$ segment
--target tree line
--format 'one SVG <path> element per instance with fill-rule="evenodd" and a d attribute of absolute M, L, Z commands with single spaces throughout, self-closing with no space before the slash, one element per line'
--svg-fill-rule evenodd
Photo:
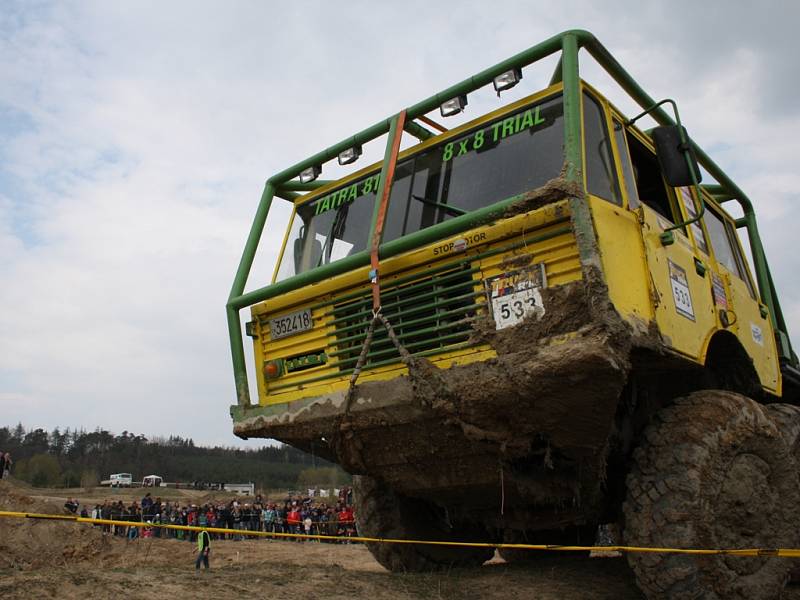
<path fill-rule="evenodd" d="M 302 489 L 307 486 L 335 486 L 347 483 L 350 477 L 336 465 L 286 445 L 266 446 L 256 449 L 196 446 L 192 439 L 175 436 L 150 438 L 125 431 L 117 435 L 99 428 L 89 432 L 82 429 L 56 428 L 50 431 L 39 428 L 27 430 L 21 423 L 14 427 L 0 427 L 0 452 L 10 452 L 14 463 L 12 475 L 37 487 L 93 487 L 112 473 L 130 472 L 136 481 L 149 474 L 160 475 L 166 482 L 220 482 L 224 483 L 253 482 L 261 489 Z"/>

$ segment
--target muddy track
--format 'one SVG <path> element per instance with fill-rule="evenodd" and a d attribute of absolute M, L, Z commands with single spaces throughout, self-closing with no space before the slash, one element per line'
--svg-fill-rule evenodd
<path fill-rule="evenodd" d="M 365 546 L 261 540 L 212 542 L 211 572 L 195 575 L 193 543 L 163 539 L 143 539 L 129 543 L 117 538 L 104 538 L 97 528 L 63 523 L 0 519 L 0 597 L 7 600 L 53 598 L 68 600 L 123 598 L 147 600 L 163 597 L 207 597 L 219 600 L 259 597 L 300 600 L 322 596 L 333 599 L 385 598 L 390 600 L 406 598 L 476 599 L 500 600 L 536 598 L 540 600 L 584 599 L 589 600 L 637 600 L 642 598 L 624 558 L 591 558 L 567 555 L 545 556 L 531 564 L 507 564 L 497 556 L 480 568 L 421 574 L 390 574 L 375 561 Z M 6 483 L 0 487 L 0 509 L 57 512 L 62 501 L 52 490 L 45 492 L 50 500 L 38 499 L 35 490 L 10 490 Z M 783 600 L 800 600 L 800 586 L 786 589 Z"/>

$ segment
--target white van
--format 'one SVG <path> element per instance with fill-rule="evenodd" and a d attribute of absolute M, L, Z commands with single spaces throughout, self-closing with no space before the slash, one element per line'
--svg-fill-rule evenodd
<path fill-rule="evenodd" d="M 116 474 L 110 474 L 110 483 L 111 487 L 131 487 L 133 480 L 132 474 L 128 473 L 120 473 Z"/>

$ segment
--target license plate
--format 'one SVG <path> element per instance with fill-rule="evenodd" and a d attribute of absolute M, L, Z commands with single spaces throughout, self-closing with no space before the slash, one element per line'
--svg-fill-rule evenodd
<path fill-rule="evenodd" d="M 526 318 L 530 317 L 541 318 L 545 312 L 540 289 L 546 285 L 544 265 L 536 265 L 530 268 L 504 274 L 487 281 L 487 288 L 497 331 L 516 325 Z"/>
<path fill-rule="evenodd" d="M 273 340 L 287 337 L 313 328 L 313 322 L 310 309 L 307 309 L 270 319 L 270 327 L 271 337 Z"/>

